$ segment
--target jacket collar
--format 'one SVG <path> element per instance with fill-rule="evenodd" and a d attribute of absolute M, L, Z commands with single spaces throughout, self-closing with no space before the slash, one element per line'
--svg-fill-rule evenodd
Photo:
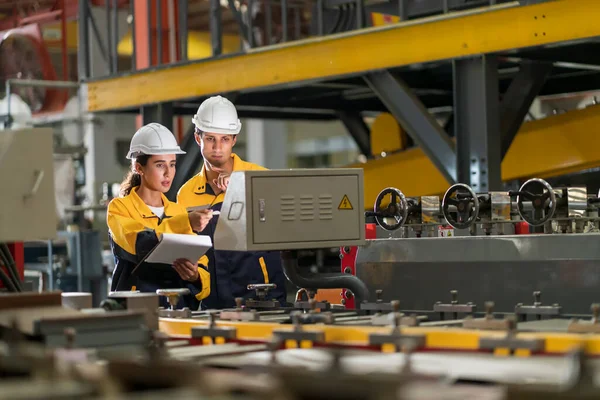
<path fill-rule="evenodd" d="M 148 218 L 157 217 L 150 209 L 146 203 L 140 198 L 137 192 L 140 186 L 133 188 L 128 196 L 130 197 L 133 204 L 143 218 Z M 161 198 L 163 203 L 164 209 L 164 214 L 163 219 L 168 218 L 173 216 L 170 212 L 170 202 L 165 195 L 161 193 Z"/>
<path fill-rule="evenodd" d="M 204 164 L 201 170 L 195 177 L 194 180 L 195 183 L 193 188 L 195 194 L 205 194 L 207 190 L 207 180 L 205 168 Z M 238 154 L 232 153 L 231 157 L 233 158 L 233 171 L 243 170 L 244 161 L 236 155 Z"/>

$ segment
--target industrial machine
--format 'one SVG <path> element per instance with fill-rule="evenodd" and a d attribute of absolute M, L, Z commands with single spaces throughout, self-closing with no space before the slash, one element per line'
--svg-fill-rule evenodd
<path fill-rule="evenodd" d="M 256 291 L 256 299 L 238 300 L 232 309 L 197 311 L 158 308 L 158 296 L 166 296 L 173 305 L 185 291 L 166 289 L 155 293 L 115 292 L 99 307 L 93 308 L 89 293 L 0 294 L 0 396 L 14 397 L 30 386 L 28 398 L 151 398 L 159 396 L 296 399 L 330 398 L 343 399 L 457 399 L 466 397 L 504 400 L 538 398 L 597 398 L 600 392 L 596 384 L 600 306 L 595 303 L 598 252 L 597 235 L 586 233 L 508 235 L 474 231 L 468 225 L 464 236 L 366 239 L 365 229 L 356 239 L 350 235 L 364 224 L 361 190 L 362 170 L 311 170 L 296 170 L 235 172 L 230 179 L 237 189 L 227 192 L 218 225 L 220 249 L 239 249 L 271 248 L 281 251 L 287 278 L 308 293 L 308 301 L 299 299 L 288 307 L 261 300 L 269 285 L 250 285 L 248 290 Z M 385 223 L 384 229 L 400 229 L 405 222 L 433 224 L 456 209 L 441 210 L 444 204 L 465 202 L 474 214 L 473 224 L 493 223 L 495 197 L 476 193 L 460 185 L 441 204 L 431 221 L 419 215 L 430 210 L 423 200 L 406 199 L 398 189 L 388 189 L 370 216 Z M 358 248 L 356 277 L 350 273 L 328 275 L 304 271 L 297 263 L 297 251 L 345 243 Z M 557 203 L 548 220 L 535 216 L 535 223 L 547 223 L 561 207 L 582 208 L 571 201 L 562 205 L 555 190 L 534 191 L 530 183 L 508 197 L 518 198 L 512 221 L 522 224 L 521 213 L 553 205 L 535 202 L 541 197 Z M 319 300 L 319 291 L 325 288 L 348 289 L 354 294 L 355 307 Z M 586 200 L 586 211 L 596 202 Z M 452 223 L 467 221 L 455 216 Z M 333 229 L 338 222 L 345 230 Z"/>

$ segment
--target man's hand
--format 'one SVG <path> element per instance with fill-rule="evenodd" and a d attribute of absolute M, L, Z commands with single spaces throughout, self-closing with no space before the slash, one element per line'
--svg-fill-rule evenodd
<path fill-rule="evenodd" d="M 204 230 L 210 221 L 213 215 L 213 211 L 209 209 L 201 210 L 193 211 L 188 213 L 188 217 L 192 228 L 195 232 L 200 232 Z"/>
<path fill-rule="evenodd" d="M 183 280 L 191 282 L 196 282 L 199 278 L 199 274 L 197 265 L 186 259 L 178 259 L 174 262 L 173 266 L 176 271 Z"/>
<path fill-rule="evenodd" d="M 220 191 L 225 192 L 228 186 L 230 179 L 230 177 L 231 173 L 219 168 L 213 168 L 213 171 L 218 172 L 219 176 L 215 179 L 214 178 L 212 182 Z"/>

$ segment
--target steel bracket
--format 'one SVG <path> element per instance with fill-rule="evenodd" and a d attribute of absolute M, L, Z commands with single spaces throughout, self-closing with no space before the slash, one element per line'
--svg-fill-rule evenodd
<path fill-rule="evenodd" d="M 451 184 L 456 183 L 457 176 L 456 169 L 456 154 L 454 145 L 445 131 L 434 119 L 418 98 L 403 81 L 394 76 L 386 70 L 370 73 L 364 76 L 365 81 L 386 107 L 395 117 L 414 141 L 432 161 L 445 178 Z"/>

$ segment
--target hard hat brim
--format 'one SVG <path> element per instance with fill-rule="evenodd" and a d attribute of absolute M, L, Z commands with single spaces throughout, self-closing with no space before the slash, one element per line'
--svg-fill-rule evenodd
<path fill-rule="evenodd" d="M 241 130 L 241 123 L 238 118 L 237 123 L 234 129 L 221 128 L 209 125 L 203 124 L 196 115 L 192 119 L 193 123 L 198 130 L 202 132 L 218 134 L 226 134 L 237 135 Z"/>
<path fill-rule="evenodd" d="M 161 155 L 174 154 L 178 155 L 187 153 L 179 148 L 175 149 L 163 149 L 154 151 L 152 150 L 133 150 L 129 151 L 126 157 L 128 159 L 132 159 L 137 157 L 141 155 Z"/>

